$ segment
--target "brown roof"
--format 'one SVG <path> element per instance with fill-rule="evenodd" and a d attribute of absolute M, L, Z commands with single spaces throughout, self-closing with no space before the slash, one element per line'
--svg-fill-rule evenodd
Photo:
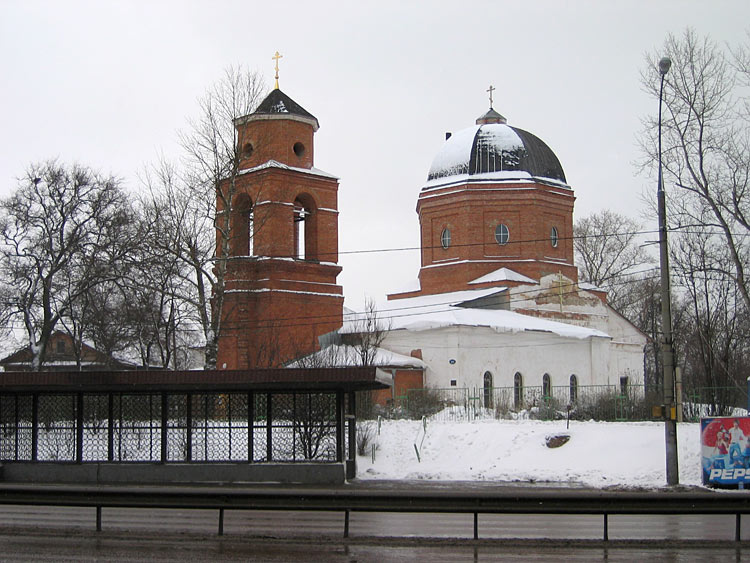
<path fill-rule="evenodd" d="M 375 367 L 352 367 L 348 368 L 324 368 L 227 370 L 163 371 L 96 371 L 74 372 L 8 372 L 0 374 L 0 392 L 33 392 L 45 391 L 94 392 L 125 391 L 137 392 L 156 391 L 182 391 L 189 392 L 212 391 L 352 391 L 388 388 L 389 384 L 383 380 Z"/>

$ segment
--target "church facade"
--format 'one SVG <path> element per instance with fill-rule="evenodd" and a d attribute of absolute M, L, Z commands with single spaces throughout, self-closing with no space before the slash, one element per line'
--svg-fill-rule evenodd
<path fill-rule="evenodd" d="M 275 367 L 319 349 L 319 336 L 335 331 L 342 325 L 343 291 L 336 281 L 341 268 L 338 264 L 338 178 L 314 167 L 314 135 L 319 126 L 317 119 L 276 87 L 259 105 L 253 113 L 235 120 L 240 158 L 238 175 L 223 181 L 217 203 L 217 217 L 229 214 L 228 233 L 217 232 L 217 256 L 226 255 L 226 271 L 217 364 L 220 369 L 242 369 L 260 367 Z"/>
<path fill-rule="evenodd" d="M 575 197 L 557 157 L 541 139 L 526 131 L 508 125 L 504 117 L 491 108 L 471 127 L 446 137 L 446 141 L 434 160 L 417 202 L 421 236 L 421 263 L 418 277 L 411 286 L 393 294 L 377 308 L 388 333 L 380 346 L 392 352 L 419 358 L 424 362 L 423 383 L 424 387 L 451 388 L 537 387 L 548 395 L 553 387 L 567 387 L 573 392 L 580 385 L 618 385 L 622 388 L 632 383 L 643 383 L 645 335 L 606 304 L 606 292 L 579 282 L 573 254 L 573 211 Z M 347 315 L 342 333 L 354 334 L 362 324 L 362 314 Z"/>
<path fill-rule="evenodd" d="M 579 282 L 573 254 L 573 225 L 574 193 L 554 152 L 536 135 L 509 125 L 504 117 L 491 108 L 474 125 L 447 137 L 436 156 L 416 202 L 421 234 L 421 265 L 415 282 L 376 307 L 385 334 L 379 349 L 369 355 L 394 375 L 394 388 L 401 394 L 414 387 L 451 388 L 538 387 L 545 390 L 562 386 L 642 383 L 645 335 L 607 305 L 606 292 Z M 343 312 L 343 290 L 338 284 L 338 178 L 314 167 L 313 137 L 319 126 L 316 118 L 276 87 L 252 114 L 235 120 L 241 157 L 238 175 L 225 181 L 217 205 L 217 215 L 228 214 L 232 237 L 216 237 L 219 257 L 223 240 L 227 244 L 226 279 L 217 367 L 227 369 L 296 365 L 294 359 L 314 357 L 343 364 L 359 362 L 363 354 L 319 352 L 323 341 L 353 343 L 367 324 L 366 314 Z"/>

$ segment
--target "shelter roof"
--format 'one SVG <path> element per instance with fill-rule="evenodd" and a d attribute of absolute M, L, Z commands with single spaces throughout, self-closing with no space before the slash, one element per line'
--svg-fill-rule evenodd
<path fill-rule="evenodd" d="M 221 370 L 165 371 L 99 371 L 77 372 L 9 372 L 0 374 L 0 391 L 22 392 L 43 389 L 49 391 L 93 392 L 115 391 L 130 392 L 182 391 L 187 392 L 216 391 L 355 391 L 387 388 L 390 384 L 391 377 L 373 367 L 347 367 L 343 368 L 325 368 Z"/>

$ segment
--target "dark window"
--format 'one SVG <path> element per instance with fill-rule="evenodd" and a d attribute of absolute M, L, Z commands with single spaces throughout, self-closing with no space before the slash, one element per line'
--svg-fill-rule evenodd
<path fill-rule="evenodd" d="M 629 378 L 626 376 L 622 377 L 620 377 L 620 391 L 623 395 L 627 394 L 629 382 Z"/>
<path fill-rule="evenodd" d="M 577 402 L 578 396 L 578 383 L 577 378 L 575 374 L 570 376 L 570 404 Z"/>
<path fill-rule="evenodd" d="M 451 233 L 450 229 L 446 228 L 442 230 L 441 237 L 441 244 L 442 248 L 446 249 L 450 247 L 451 243 Z"/>
<path fill-rule="evenodd" d="M 549 375 L 545 373 L 543 376 L 542 389 L 543 396 L 547 401 L 551 396 L 551 379 Z"/>
<path fill-rule="evenodd" d="M 491 372 L 488 371 L 484 373 L 483 380 L 483 404 L 484 408 L 488 409 L 492 408 L 492 399 L 493 377 Z"/>
<path fill-rule="evenodd" d="M 523 379 L 522 375 L 517 371 L 514 376 L 514 409 L 521 409 L 523 405 Z"/>
<path fill-rule="evenodd" d="M 558 247 L 559 237 L 557 228 L 553 226 L 551 229 L 550 238 L 552 247 Z"/>
<path fill-rule="evenodd" d="M 494 234 L 496 242 L 500 245 L 506 245 L 509 241 L 509 231 L 508 227 L 504 224 L 498 224 L 496 228 Z"/>

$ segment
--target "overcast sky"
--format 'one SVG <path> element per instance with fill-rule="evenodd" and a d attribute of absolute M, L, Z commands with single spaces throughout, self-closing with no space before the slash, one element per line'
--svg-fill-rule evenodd
<path fill-rule="evenodd" d="M 542 138 L 556 152 L 576 197 L 576 219 L 606 207 L 639 218 L 643 210 L 642 193 L 651 186 L 649 177 L 637 175 L 633 163 L 639 156 L 635 138 L 643 115 L 657 111 L 656 103 L 641 90 L 639 76 L 646 52 L 659 48 L 668 33 L 681 34 L 687 25 L 720 41 L 735 44 L 746 39 L 750 23 L 750 3 L 746 0 L 543 1 L 379 2 L 128 1 L 0 1 L 0 196 L 8 195 L 29 164 L 50 158 L 79 162 L 121 177 L 127 189 L 138 190 L 137 172 L 160 153 L 177 158 L 176 133 L 197 110 L 196 100 L 230 65 L 243 64 L 264 74 L 269 87 L 273 85 L 273 53 L 282 52 L 280 88 L 319 119 L 321 127 L 315 138 L 315 166 L 339 176 L 339 239 L 342 252 L 419 246 L 416 200 L 433 158 L 443 142 L 445 132 L 469 127 L 488 107 L 487 87 L 495 86 L 495 108 L 513 124 Z M 402 287 L 419 272 L 419 254 L 415 251 L 341 254 L 342 282 L 349 306 L 360 305 L 366 293 L 377 299 Z"/>

